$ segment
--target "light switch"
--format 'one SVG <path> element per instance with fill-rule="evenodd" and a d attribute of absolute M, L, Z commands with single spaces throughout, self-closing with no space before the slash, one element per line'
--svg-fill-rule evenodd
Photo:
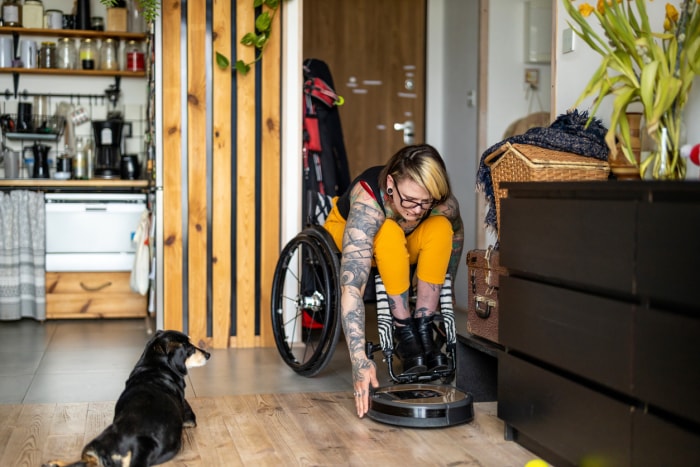
<path fill-rule="evenodd" d="M 562 35 L 562 53 L 569 53 L 574 51 L 574 34 L 572 28 L 568 28 L 563 30 Z"/>

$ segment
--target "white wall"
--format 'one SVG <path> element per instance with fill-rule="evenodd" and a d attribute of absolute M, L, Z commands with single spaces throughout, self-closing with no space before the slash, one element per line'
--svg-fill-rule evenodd
<path fill-rule="evenodd" d="M 601 60 L 600 55 L 593 51 L 579 37 L 575 36 L 575 51 L 562 55 L 561 48 L 561 38 L 564 29 L 568 28 L 568 15 L 564 7 L 558 6 L 557 10 L 557 47 L 556 54 L 557 66 L 556 95 L 555 99 L 557 114 L 563 113 L 574 104 L 590 79 L 590 75 L 599 65 Z M 696 77 L 691 92 L 691 96 L 685 110 L 685 122 L 688 136 L 687 141 L 690 145 L 700 143 L 700 80 Z M 652 23 L 652 28 L 661 30 L 665 11 L 665 2 L 646 2 L 650 19 L 658 23 Z M 612 108 L 609 98 L 599 109 L 596 116 L 602 120 L 605 125 L 609 127 L 609 118 Z M 698 179 L 698 168 L 689 164 L 688 177 Z M 589 110 L 593 99 L 589 99 L 577 107 L 581 110 Z M 595 28 L 600 31 L 600 26 L 592 21 Z"/>
<path fill-rule="evenodd" d="M 525 0 L 489 0 L 489 30 L 488 83 L 487 138 L 488 147 L 501 141 L 507 128 L 512 122 L 533 112 L 550 110 L 551 64 L 531 64 L 525 62 Z M 537 93 L 540 102 L 528 91 L 528 87 L 525 83 L 525 71 L 528 67 L 539 70 L 540 87 Z"/>

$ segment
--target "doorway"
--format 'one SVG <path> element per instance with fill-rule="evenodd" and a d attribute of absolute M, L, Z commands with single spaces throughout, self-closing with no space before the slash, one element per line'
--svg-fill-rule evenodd
<path fill-rule="evenodd" d="M 383 164 L 404 145 L 425 142 L 424 120 L 425 100 L 426 0 L 401 0 L 399 7 L 397 0 L 303 0 L 303 58 L 314 58 L 326 62 L 332 74 L 336 92 L 344 98 L 344 104 L 339 108 L 351 178 L 356 176 L 367 167 Z"/>

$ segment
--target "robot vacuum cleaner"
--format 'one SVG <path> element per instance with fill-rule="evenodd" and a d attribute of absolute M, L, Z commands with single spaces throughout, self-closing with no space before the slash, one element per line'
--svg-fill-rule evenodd
<path fill-rule="evenodd" d="M 400 384 L 376 388 L 370 396 L 370 408 L 367 416 L 374 421 L 403 427 L 426 428 L 446 427 L 471 422 L 474 417 L 472 396 L 452 386 L 420 383 L 416 384 Z"/>

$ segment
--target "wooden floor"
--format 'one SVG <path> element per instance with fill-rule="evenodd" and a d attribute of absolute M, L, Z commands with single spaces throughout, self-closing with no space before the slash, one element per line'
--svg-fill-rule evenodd
<path fill-rule="evenodd" d="M 261 395 L 241 395 L 210 398 L 192 398 L 190 402 L 197 416 L 198 427 L 185 430 L 183 450 L 171 461 L 163 465 L 168 467 L 185 466 L 191 467 L 293 465 L 420 465 L 522 467 L 536 456 L 515 443 L 504 441 L 503 422 L 495 416 L 496 403 L 475 403 L 475 420 L 468 424 L 438 429 L 406 429 L 357 418 L 351 392 L 320 392 Z M 87 403 L 0 405 L 0 466 L 37 467 L 49 460 L 77 461 L 83 446 L 111 422 L 114 402 L 91 402 Z"/>

